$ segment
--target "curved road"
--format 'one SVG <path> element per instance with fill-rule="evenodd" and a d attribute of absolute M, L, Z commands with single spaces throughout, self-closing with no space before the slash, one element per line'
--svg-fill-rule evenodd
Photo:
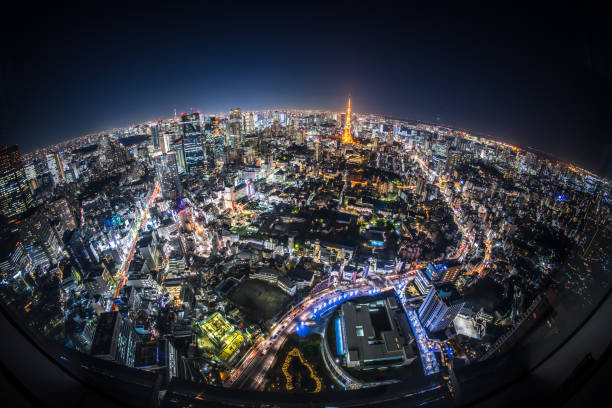
<path fill-rule="evenodd" d="M 233 387 L 251 389 L 258 389 L 266 375 L 267 371 L 273 366 L 276 360 L 276 356 L 289 334 L 296 330 L 298 322 L 309 320 L 313 314 L 317 314 L 332 308 L 350 298 L 376 293 L 393 287 L 392 285 L 384 289 L 371 286 L 369 281 L 354 285 L 331 288 L 325 290 L 313 297 L 306 298 L 296 305 L 293 311 L 287 314 L 277 323 L 273 327 L 271 338 L 256 343 L 241 360 L 225 383 L 225 387 Z M 417 270 L 412 270 L 402 275 L 395 275 L 393 285 L 415 274 Z"/>

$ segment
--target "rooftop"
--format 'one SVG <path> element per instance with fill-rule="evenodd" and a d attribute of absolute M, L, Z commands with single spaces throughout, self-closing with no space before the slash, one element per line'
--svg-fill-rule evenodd
<path fill-rule="evenodd" d="M 407 356 L 413 354 L 407 339 L 402 334 L 393 315 L 393 309 L 397 307 L 396 303 L 390 303 L 388 298 L 371 301 L 366 303 L 348 302 L 341 305 L 341 315 L 344 321 L 344 334 L 349 361 L 353 362 L 358 360 L 364 365 L 375 363 L 379 361 L 386 361 L 393 360 L 404 361 Z"/>

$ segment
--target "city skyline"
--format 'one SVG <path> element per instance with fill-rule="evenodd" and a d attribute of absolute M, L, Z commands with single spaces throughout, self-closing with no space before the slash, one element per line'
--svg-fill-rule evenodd
<path fill-rule="evenodd" d="M 6 406 L 278 407 L 507 406 L 583 406 L 603 395 L 610 367 L 612 300 L 612 51 L 607 41 L 611 15 L 592 5 L 444 5 L 401 2 L 220 2 L 145 2 L 15 5 L 0 25 L 5 52 L 0 62 L 0 321 L 6 345 L 0 349 L 0 382 Z"/>
<path fill-rule="evenodd" d="M 435 127 L 442 127 L 464 132 L 465 134 L 491 141 L 492 142 L 501 143 L 522 150 L 530 151 L 544 157 L 553 162 L 559 162 L 596 175 L 611 178 L 593 171 L 589 166 L 582 166 L 574 162 L 562 159 L 550 153 L 535 148 L 531 146 L 519 145 L 514 145 L 493 135 L 485 134 L 465 128 L 458 128 L 449 124 L 430 122 L 416 119 L 396 118 L 381 114 L 376 113 L 352 112 L 352 116 L 369 116 L 382 118 L 398 122 L 412 122 Z M 117 126 L 81 135 L 49 145 L 30 150 L 23 151 L 22 154 L 29 155 L 37 154 L 42 151 L 57 151 L 56 147 L 68 144 L 73 141 L 89 136 L 107 135 L 122 129 L 133 129 L 162 121 L 175 120 L 180 120 L 186 115 L 197 115 L 203 118 L 207 116 L 211 118 L 218 119 L 219 114 L 227 113 L 228 118 L 234 108 L 231 108 L 226 111 L 212 111 L 201 113 L 201 110 L 191 107 L 183 112 L 173 111 L 174 116 L 146 120 L 132 123 L 126 126 Z M 351 112 L 350 99 L 350 93 L 348 99 L 348 106 L 343 109 L 334 110 L 315 108 L 287 108 L 283 107 L 246 110 L 243 112 L 258 113 L 303 112 L 320 112 L 327 113 L 332 112 L 342 114 L 347 112 Z M 347 139 L 347 133 L 351 126 L 350 121 L 347 116 L 346 122 L 343 127 L 342 143 L 356 143 L 352 140 Z M 219 136 L 217 123 L 217 130 L 215 134 Z M 13 146 L 19 146 L 18 143 Z"/>
<path fill-rule="evenodd" d="M 394 383 L 399 388 L 385 388 L 384 399 L 417 404 L 433 399 L 459 405 L 479 394 L 459 391 L 473 382 L 472 369 L 488 378 L 486 361 L 521 352 L 522 346 L 559 336 L 564 324 L 593 304 L 608 286 L 609 254 L 610 181 L 540 153 L 445 126 L 356 112 L 361 101 L 348 97 L 345 109 L 334 111 L 248 111 L 234 105 L 226 114 L 209 116 L 194 108 L 164 119 L 72 139 L 60 147 L 22 156 L 17 145 L 3 149 L 0 188 L 5 222 L 0 223 L 0 294 L 27 325 L 61 348 L 59 360 L 79 361 L 81 369 L 97 373 L 100 364 L 120 364 L 135 376 L 146 373 L 157 377 L 162 390 L 172 390 L 177 380 L 256 392 L 263 400 L 282 391 L 300 391 L 312 397 L 340 389 L 346 392 Z"/>
<path fill-rule="evenodd" d="M 345 8 L 339 5 L 312 11 L 321 28 L 314 32 L 303 30 L 311 16 L 290 8 L 265 9 L 246 5 L 232 10 L 221 4 L 206 10 L 198 7 L 157 10 L 128 5 L 120 11 L 76 8 L 65 11 L 34 9 L 22 31 L 6 26 L 10 46 L 6 55 L 1 144 L 19 143 L 25 152 L 80 135 L 160 117 L 195 106 L 204 111 L 224 111 L 235 105 L 248 110 L 279 106 L 342 110 L 348 93 L 360 101 L 358 111 L 382 114 L 398 118 L 443 123 L 494 137 L 512 144 L 534 147 L 608 177 L 611 170 L 607 97 L 610 76 L 601 42 L 603 26 L 596 11 L 560 9 L 553 20 L 545 10 L 530 10 L 529 14 L 513 8 L 505 15 L 494 10 L 463 8 L 438 12 L 421 5 L 413 10 L 385 4 L 372 14 L 360 6 Z M 107 18 L 123 15 L 108 29 L 97 28 Z M 564 28 L 572 25 L 582 35 L 570 37 Z M 135 32 L 149 33 L 140 41 L 136 41 Z M 363 22 L 357 31 L 353 22 Z M 274 30 L 260 29 L 269 24 Z"/>

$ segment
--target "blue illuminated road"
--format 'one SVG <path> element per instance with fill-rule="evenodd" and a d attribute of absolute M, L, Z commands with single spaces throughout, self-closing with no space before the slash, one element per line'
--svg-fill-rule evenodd
<path fill-rule="evenodd" d="M 419 348 L 419 352 L 426 375 L 439 373 L 439 365 L 433 352 L 435 348 L 427 337 L 425 330 L 421 327 L 415 312 L 406 305 L 403 290 L 408 282 L 414 277 L 414 271 L 409 274 L 394 276 L 394 279 L 387 279 L 389 286 L 382 288 L 372 287 L 370 281 L 343 287 L 331 287 L 322 291 L 313 297 L 306 298 L 296 305 L 291 312 L 286 313 L 272 328 L 270 337 L 255 344 L 244 356 L 225 382 L 225 386 L 259 390 L 268 370 L 275 364 L 276 356 L 289 334 L 300 329 L 300 325 L 309 320 L 315 320 L 327 314 L 340 304 L 352 298 L 370 295 L 374 295 L 387 290 L 394 290 L 400 298 L 405 309 Z"/>

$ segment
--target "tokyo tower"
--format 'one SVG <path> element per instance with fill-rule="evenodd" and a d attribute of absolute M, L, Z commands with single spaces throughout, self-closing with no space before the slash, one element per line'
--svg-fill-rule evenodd
<path fill-rule="evenodd" d="M 345 125 L 344 134 L 342 138 L 342 142 L 345 144 L 354 144 L 354 141 L 351 134 L 351 106 L 350 97 L 349 95 L 348 104 Z"/>

